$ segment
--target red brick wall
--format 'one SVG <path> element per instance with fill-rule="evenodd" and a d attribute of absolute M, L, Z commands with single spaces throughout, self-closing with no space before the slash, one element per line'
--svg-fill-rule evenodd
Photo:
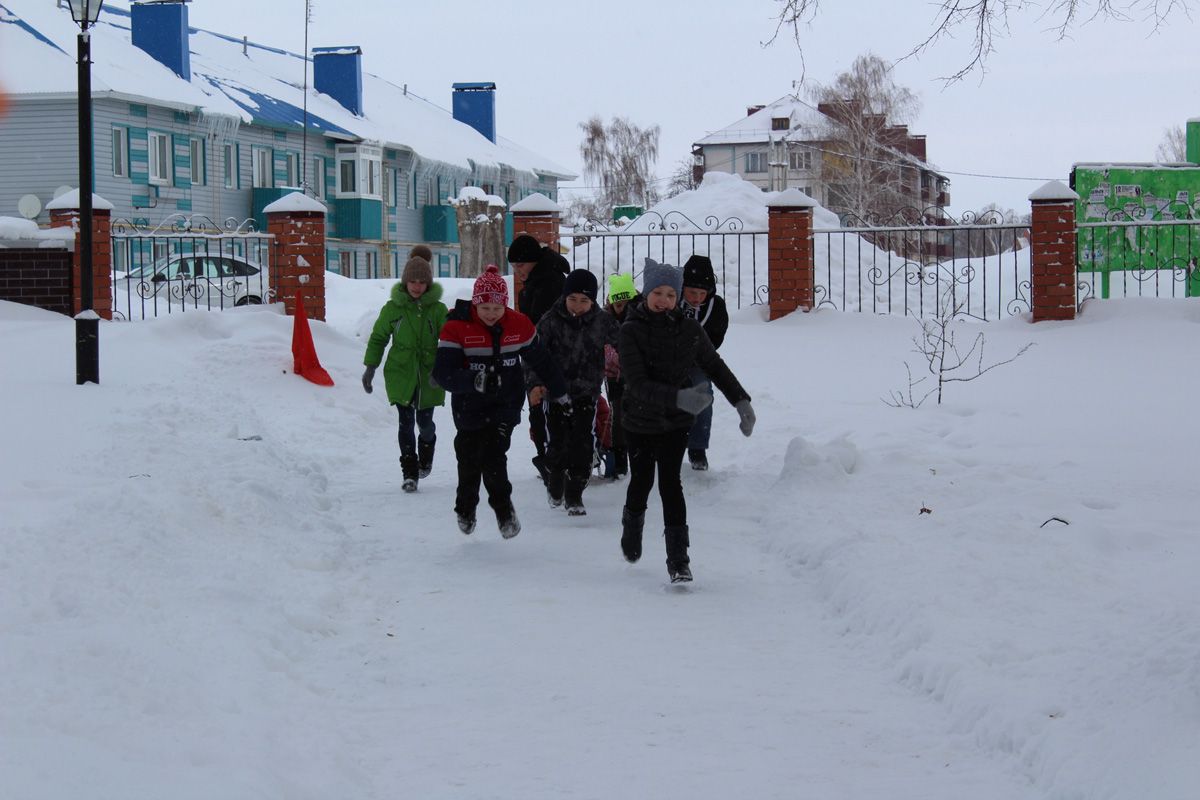
<path fill-rule="evenodd" d="M 277 212 L 268 214 L 268 232 L 274 236 L 275 258 L 272 279 L 279 300 L 284 302 L 287 315 L 294 315 L 297 289 L 301 292 L 307 317 L 324 321 L 326 309 L 325 274 L 325 215 L 320 212 Z"/>
<path fill-rule="evenodd" d="M 775 320 L 799 308 L 809 312 L 814 307 L 815 277 L 812 248 L 812 208 L 773 207 L 768 209 L 768 267 L 769 319 Z"/>
<path fill-rule="evenodd" d="M 0 299 L 30 305 L 68 315 L 72 315 L 71 292 L 73 254 L 65 249 L 0 249 Z"/>
<path fill-rule="evenodd" d="M 92 256 L 93 308 L 101 318 L 112 320 L 111 229 L 111 215 L 109 210 L 94 209 L 92 216 Z M 57 210 L 51 212 L 51 228 L 74 226 L 76 230 L 76 242 L 71 279 L 72 305 L 72 316 L 82 310 L 80 279 L 81 247 L 77 225 L 79 210 Z"/>
<path fill-rule="evenodd" d="M 1076 238 L 1075 202 L 1053 201 L 1033 201 L 1031 232 L 1031 304 L 1033 321 L 1075 319 L 1077 305 Z"/>

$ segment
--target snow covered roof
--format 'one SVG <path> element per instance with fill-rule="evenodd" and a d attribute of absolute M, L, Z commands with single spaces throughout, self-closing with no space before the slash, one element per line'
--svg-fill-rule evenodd
<path fill-rule="evenodd" d="M 809 142 L 821 140 L 824 136 L 824 128 L 828 121 L 825 115 L 815 107 L 793 95 L 786 95 L 721 129 L 708 135 L 693 144 L 697 146 L 724 145 L 749 145 L 774 141 Z M 889 147 L 896 157 L 922 169 L 936 172 L 937 168 L 931 161 L 924 160 L 898 149 Z M 778 118 L 786 118 L 790 121 L 788 130 L 775 130 L 772 122 Z"/>
<path fill-rule="evenodd" d="M 93 96 L 109 96 L 206 114 L 234 116 L 246 122 L 300 128 L 303 124 L 305 60 L 302 55 L 202 29 L 189 28 L 191 80 L 184 80 L 132 43 L 130 10 L 107 2 L 92 33 L 92 74 Z M 307 99 L 309 129 L 343 139 L 360 139 L 412 151 L 425 158 L 465 167 L 506 165 L 514 169 L 564 179 L 576 178 L 570 170 L 501 137 L 495 144 L 467 124 L 455 120 L 450 112 L 386 79 L 364 71 L 362 75 L 364 116 L 356 116 L 331 97 L 314 90 L 310 63 Z M 75 41 L 79 30 L 65 7 L 59 9 L 52 0 L 0 0 L 0 73 L 11 96 L 75 95 L 77 83 Z"/>

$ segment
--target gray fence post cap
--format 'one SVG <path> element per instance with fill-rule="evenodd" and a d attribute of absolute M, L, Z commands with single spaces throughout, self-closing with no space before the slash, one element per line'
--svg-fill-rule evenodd
<path fill-rule="evenodd" d="M 320 201 L 306 195 L 302 192 L 292 192 L 265 206 L 263 213 L 312 212 L 326 214 L 327 210 L 325 205 Z"/>
<path fill-rule="evenodd" d="M 511 206 L 511 211 L 517 213 L 561 213 L 562 209 L 558 204 L 542 193 L 533 193 Z"/>
<path fill-rule="evenodd" d="M 1036 202 L 1059 201 L 1079 201 L 1079 195 L 1059 180 L 1053 180 L 1048 182 L 1028 196 L 1028 200 Z"/>
<path fill-rule="evenodd" d="M 768 208 L 814 208 L 819 204 L 806 194 L 795 188 L 790 188 L 783 191 L 775 193 L 767 199 Z"/>

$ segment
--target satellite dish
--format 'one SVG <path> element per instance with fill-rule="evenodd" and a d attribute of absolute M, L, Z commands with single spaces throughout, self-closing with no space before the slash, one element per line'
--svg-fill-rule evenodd
<path fill-rule="evenodd" d="M 18 199 L 17 208 L 22 217 L 31 220 L 36 219 L 42 208 L 42 204 L 39 198 L 33 194 L 27 194 Z"/>
<path fill-rule="evenodd" d="M 74 190 L 73 186 L 66 185 L 62 185 L 55 189 L 53 195 L 53 199 L 57 199 L 63 195 Z"/>

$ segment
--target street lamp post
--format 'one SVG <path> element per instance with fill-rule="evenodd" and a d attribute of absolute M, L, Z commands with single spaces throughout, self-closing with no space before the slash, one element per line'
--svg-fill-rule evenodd
<path fill-rule="evenodd" d="M 93 263 L 93 128 L 92 118 L 90 39 L 89 28 L 95 24 L 104 0 L 70 0 L 71 16 L 81 29 L 77 39 L 79 152 L 80 278 L 81 310 L 76 317 L 76 384 L 99 383 L 99 365 L 98 342 L 99 319 L 94 310 Z"/>

